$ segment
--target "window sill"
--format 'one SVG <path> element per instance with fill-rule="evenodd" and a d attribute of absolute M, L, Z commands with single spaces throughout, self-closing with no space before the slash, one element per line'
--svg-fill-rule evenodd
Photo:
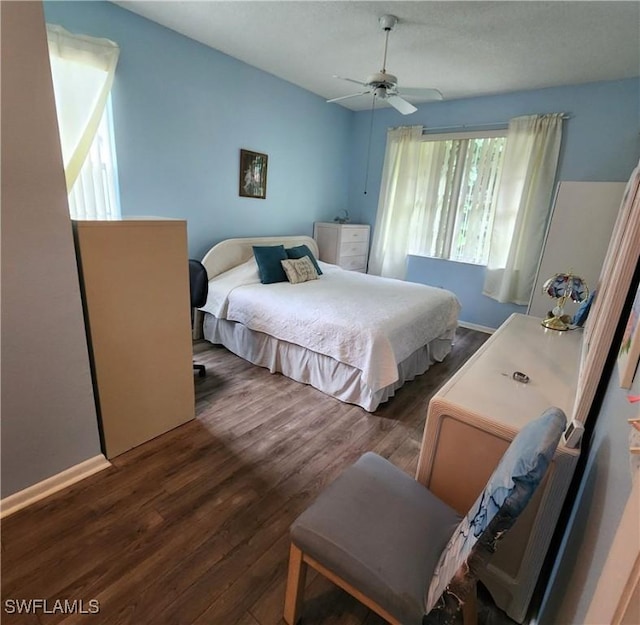
<path fill-rule="evenodd" d="M 406 255 L 416 258 L 422 258 L 430 260 L 441 261 L 451 263 L 455 263 L 461 265 L 468 265 L 476 267 L 485 267 L 486 269 L 486 264 L 482 263 L 476 263 L 456 260 L 448 259 L 437 257 L 433 257 L 417 254 L 408 254 Z"/>

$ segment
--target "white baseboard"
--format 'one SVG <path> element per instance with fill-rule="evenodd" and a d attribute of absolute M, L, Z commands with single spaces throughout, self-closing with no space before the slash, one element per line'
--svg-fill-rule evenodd
<path fill-rule="evenodd" d="M 478 331 L 490 334 L 493 334 L 496 330 L 496 329 L 468 322 L 460 321 L 458 323 L 459 326 L 464 328 Z"/>
<path fill-rule="evenodd" d="M 0 519 L 5 517 L 79 481 L 112 465 L 103 454 L 99 454 L 46 479 L 9 496 L 0 501 Z"/>

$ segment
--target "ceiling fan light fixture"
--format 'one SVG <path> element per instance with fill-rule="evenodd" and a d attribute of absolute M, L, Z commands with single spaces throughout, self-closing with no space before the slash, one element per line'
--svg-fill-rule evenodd
<path fill-rule="evenodd" d="M 397 83 L 397 76 L 384 72 L 378 72 L 368 76 L 366 80 L 365 84 L 377 86 L 378 85 L 391 86 L 395 86 Z"/>
<path fill-rule="evenodd" d="M 386 31 L 391 31 L 396 26 L 398 22 L 398 18 L 396 16 L 387 14 L 380 17 L 379 19 L 379 23 L 381 30 Z"/>
<path fill-rule="evenodd" d="M 377 98 L 382 99 L 386 99 L 387 95 L 387 90 L 385 86 L 378 86 L 378 87 L 374 89 L 374 96 Z"/>

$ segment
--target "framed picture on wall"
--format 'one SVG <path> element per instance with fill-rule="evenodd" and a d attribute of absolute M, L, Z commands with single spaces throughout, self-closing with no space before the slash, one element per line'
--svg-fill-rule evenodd
<path fill-rule="evenodd" d="M 240 149 L 240 156 L 239 195 L 245 197 L 266 199 L 267 173 L 268 155 L 243 149 Z"/>

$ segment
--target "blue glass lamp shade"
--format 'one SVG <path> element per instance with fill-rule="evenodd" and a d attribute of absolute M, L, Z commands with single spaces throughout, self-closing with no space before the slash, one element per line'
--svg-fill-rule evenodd
<path fill-rule="evenodd" d="M 589 290 L 585 281 L 580 277 L 570 273 L 557 273 L 546 281 L 543 286 L 543 292 L 559 301 L 552 311 L 552 315 L 543 321 L 542 325 L 547 328 L 560 331 L 569 329 L 569 323 L 564 314 L 564 306 L 568 298 L 574 302 L 579 303 L 587 299 L 589 295 Z"/>

